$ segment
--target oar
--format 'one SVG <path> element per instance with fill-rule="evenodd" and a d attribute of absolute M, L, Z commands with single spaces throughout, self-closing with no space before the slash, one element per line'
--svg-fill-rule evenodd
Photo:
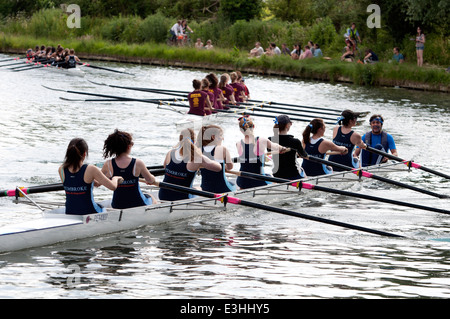
<path fill-rule="evenodd" d="M 59 191 L 64 190 L 63 183 L 55 183 L 53 184 L 41 185 L 26 187 L 18 187 L 26 195 L 46 192 Z M 20 197 L 21 195 L 17 188 L 16 189 L 4 190 L 0 190 L 0 197 Z M 165 169 L 160 165 L 155 166 L 148 166 L 147 168 L 152 175 L 157 176 L 164 175 Z M 156 169 L 152 169 L 153 167 L 157 167 Z"/>
<path fill-rule="evenodd" d="M 162 104 L 159 100 L 141 99 L 124 97 L 118 96 L 93 93 L 77 91 L 67 90 L 52 88 L 42 85 L 44 87 L 51 90 L 75 94 L 94 96 L 106 98 L 111 99 L 117 99 L 123 101 L 132 101 L 148 103 L 157 104 Z M 239 112 L 237 111 L 217 109 L 217 112 L 233 114 L 242 115 L 249 115 L 263 117 L 273 118 L 273 115 L 261 114 L 245 112 Z M 185 108 L 189 108 L 189 105 L 170 103 L 165 103 L 168 105 L 181 107 Z M 311 120 L 305 119 L 292 117 L 291 120 L 307 122 Z M 329 122 L 325 121 L 325 123 L 330 124 L 334 124 L 333 122 Z"/>
<path fill-rule="evenodd" d="M 450 175 L 445 174 L 441 172 L 425 167 L 419 164 L 415 163 L 411 161 L 407 161 L 391 154 L 382 151 L 372 147 L 368 146 L 367 146 L 366 150 L 383 156 L 388 158 L 399 162 L 403 162 L 405 164 L 409 167 L 413 167 L 417 169 L 420 169 L 425 171 L 445 178 L 450 179 Z"/>
<path fill-rule="evenodd" d="M 251 99 L 247 101 L 250 102 L 262 103 L 270 105 L 289 106 L 303 108 L 312 108 L 320 110 L 331 111 L 333 111 L 339 114 L 341 114 L 342 110 L 326 108 L 318 107 L 307 106 L 292 104 L 284 103 L 280 103 L 272 101 L 267 101 L 255 100 Z"/>
<path fill-rule="evenodd" d="M 28 68 L 23 68 L 15 70 L 12 70 L 12 72 L 18 72 L 34 69 L 44 67 L 48 67 L 48 65 L 46 64 L 37 63 L 32 65 L 27 67 Z"/>
<path fill-rule="evenodd" d="M 23 59 L 27 58 L 26 56 L 24 57 L 9 58 L 1 60 L 0 61 L 1 62 L 5 62 L 10 61 Z"/>
<path fill-rule="evenodd" d="M 390 179 L 375 175 L 375 174 L 365 171 L 361 167 L 360 169 L 356 169 L 337 163 L 329 161 L 319 158 L 311 156 L 309 156 L 303 160 L 308 160 L 339 168 L 346 171 L 350 171 L 360 177 L 362 176 L 365 177 L 370 178 L 394 185 L 412 190 L 418 192 L 432 196 L 440 198 L 449 198 L 449 196 L 440 194 L 426 190 L 413 186 L 392 180 Z"/>
<path fill-rule="evenodd" d="M 290 185 L 300 189 L 302 188 L 307 189 L 314 190 L 341 195 L 369 200 L 378 202 L 382 202 L 396 205 L 419 209 L 450 215 L 450 211 L 442 209 L 436 208 L 405 202 L 363 194 L 324 187 L 308 183 L 303 182 L 302 180 L 294 181 L 253 173 L 240 171 L 239 172 L 226 170 L 227 172 L 235 175 L 261 180 L 273 182 L 278 183 L 290 183 Z"/>
<path fill-rule="evenodd" d="M 0 66 L 0 67 L 4 67 L 14 65 L 19 65 L 24 63 L 22 60 L 21 62 L 17 62 L 1 65 Z"/>
<path fill-rule="evenodd" d="M 215 198 L 225 203 L 229 203 L 273 212 L 277 213 L 301 218 L 314 221 L 346 228 L 388 237 L 395 237 L 402 238 L 403 236 L 367 228 L 359 226 L 332 220 L 305 214 L 276 207 L 261 204 L 248 201 L 233 197 L 227 194 L 216 194 L 209 192 L 194 189 L 163 182 L 155 184 L 161 188 L 170 189 L 176 191 L 192 194 L 208 198 Z"/>
<path fill-rule="evenodd" d="M 88 63 L 85 63 L 77 62 L 77 64 L 87 67 L 104 70 L 117 73 L 132 75 L 134 75 L 134 74 L 122 71 L 115 70 L 110 68 L 103 67 L 92 65 Z"/>

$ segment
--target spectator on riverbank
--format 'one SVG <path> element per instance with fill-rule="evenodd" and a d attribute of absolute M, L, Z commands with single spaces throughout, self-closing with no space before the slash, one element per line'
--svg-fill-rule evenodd
<path fill-rule="evenodd" d="M 399 51 L 399 49 L 398 47 L 394 47 L 393 52 L 393 56 L 392 60 L 396 61 L 396 62 L 401 64 L 402 63 L 404 62 L 404 58 L 403 53 L 402 55 Z"/>
<path fill-rule="evenodd" d="M 319 44 L 315 43 L 314 46 L 314 57 L 323 57 L 323 54 L 320 48 Z"/>
<path fill-rule="evenodd" d="M 417 34 L 415 40 L 416 44 L 417 64 L 420 67 L 424 66 L 423 65 L 423 56 L 425 40 L 425 36 L 423 33 L 422 29 L 419 27 L 417 29 Z"/>
<path fill-rule="evenodd" d="M 272 48 L 273 52 L 275 55 L 279 55 L 281 54 L 281 50 L 279 48 L 276 44 L 277 43 L 271 43 L 270 45 Z"/>
<path fill-rule="evenodd" d="M 199 49 L 203 49 L 204 48 L 204 44 L 203 43 L 201 40 L 201 38 L 197 38 L 197 40 L 195 44 L 195 48 Z"/>
<path fill-rule="evenodd" d="M 357 45 L 358 43 L 362 43 L 358 30 L 356 28 L 356 24 L 354 23 L 352 23 L 351 27 L 347 29 L 347 31 L 345 35 L 344 36 L 346 40 L 350 40 L 357 51 Z"/>
<path fill-rule="evenodd" d="M 212 41 L 211 40 L 207 40 L 206 45 L 203 47 L 208 50 L 213 49 Z"/>
<path fill-rule="evenodd" d="M 299 59 L 301 60 L 311 58 L 313 58 L 313 55 L 310 49 L 309 45 L 306 45 L 304 48 L 305 50 L 302 55 L 301 55 Z"/>
<path fill-rule="evenodd" d="M 370 49 L 366 49 L 365 51 L 364 64 L 374 63 L 379 62 L 379 59 L 377 55 Z"/>
<path fill-rule="evenodd" d="M 294 44 L 294 48 L 290 55 L 292 59 L 297 60 L 299 59 L 303 52 L 302 48 L 301 50 L 301 45 L 299 43 L 295 43 L 297 44 Z"/>
<path fill-rule="evenodd" d="M 289 55 L 290 56 L 291 54 L 289 49 L 285 43 L 282 44 L 281 54 L 285 55 Z"/>
<path fill-rule="evenodd" d="M 312 41 L 308 41 L 308 45 L 310 48 L 310 50 L 314 57 L 314 55 L 315 50 L 314 43 Z"/>
<path fill-rule="evenodd" d="M 263 55 L 264 54 L 264 50 L 261 46 L 261 43 L 256 41 L 255 46 L 250 52 L 249 55 L 251 57 L 259 57 Z"/>
<path fill-rule="evenodd" d="M 353 44 L 350 40 L 346 40 L 347 46 L 344 48 L 344 52 L 342 56 L 341 57 L 341 61 L 352 62 L 354 62 L 353 61 L 355 57 Z"/>
<path fill-rule="evenodd" d="M 183 28 L 181 24 L 181 20 L 178 20 L 172 27 L 170 30 L 170 34 L 172 35 L 171 40 L 174 43 L 176 43 L 180 36 L 183 36 Z"/>

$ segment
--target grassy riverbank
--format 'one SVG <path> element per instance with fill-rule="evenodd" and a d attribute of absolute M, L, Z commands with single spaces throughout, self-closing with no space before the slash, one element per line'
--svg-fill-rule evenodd
<path fill-rule="evenodd" d="M 168 46 L 164 44 L 145 43 L 141 44 L 113 43 L 102 40 L 90 39 L 52 40 L 27 36 L 14 36 L 2 34 L 0 38 L 0 48 L 2 52 L 24 53 L 27 48 L 44 43 L 60 44 L 65 47 L 74 48 L 79 56 L 86 59 L 162 65 L 175 65 L 189 67 L 215 69 L 219 71 L 230 71 L 238 69 L 246 73 L 287 76 L 297 78 L 335 82 L 346 82 L 358 85 L 377 86 L 395 86 L 416 89 L 450 92 L 450 74 L 445 72 L 444 68 L 432 67 L 417 68 L 413 63 L 398 64 L 388 63 L 379 63 L 371 65 L 343 62 L 338 59 L 326 60 L 317 58 L 299 61 L 284 56 L 253 58 L 248 58 L 246 53 L 242 53 L 237 50 L 216 49 L 212 50 L 199 50 L 192 48 L 183 48 Z"/>
<path fill-rule="evenodd" d="M 195 36 L 204 39 L 212 38 L 215 46 L 214 50 L 200 50 L 190 47 L 181 47 L 168 46 L 165 42 L 173 19 L 156 14 L 143 19 L 138 17 L 83 18 L 81 29 L 69 29 L 66 24 L 67 15 L 56 9 L 38 11 L 29 19 L 19 17 L 3 21 L 0 27 L 0 51 L 22 53 L 28 48 L 33 48 L 37 45 L 55 45 L 60 44 L 64 47 L 74 48 L 80 58 L 114 61 L 163 65 L 172 65 L 225 71 L 240 70 L 245 73 L 251 73 L 286 76 L 313 80 L 350 83 L 369 86 L 395 86 L 427 90 L 450 92 L 450 73 L 445 72 L 448 53 L 446 47 L 449 41 L 430 37 L 427 51 L 434 64 L 427 64 L 422 68 L 417 67 L 411 41 L 405 42 L 406 63 L 401 65 L 394 63 L 382 62 L 372 65 L 366 65 L 339 61 L 344 40 L 326 19 L 311 27 L 303 27 L 292 23 L 253 21 L 238 21 L 231 26 L 207 21 L 201 23 L 191 22 L 190 26 L 195 30 Z M 286 56 L 248 58 L 248 51 L 263 35 L 278 43 L 305 42 L 310 39 L 323 43 L 322 49 L 331 60 L 317 58 L 299 61 L 293 60 Z M 377 51 L 382 61 L 389 61 L 392 55 L 392 46 L 381 30 L 378 35 L 379 46 Z M 225 28 L 228 32 L 219 32 Z"/>

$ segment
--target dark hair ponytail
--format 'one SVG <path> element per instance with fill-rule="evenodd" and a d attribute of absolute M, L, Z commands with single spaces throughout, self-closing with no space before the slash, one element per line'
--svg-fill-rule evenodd
<path fill-rule="evenodd" d="M 88 153 L 88 146 L 85 140 L 81 138 L 75 138 L 70 141 L 70 142 L 67 148 L 67 149 L 63 165 L 64 168 L 67 168 L 72 167 L 76 172 L 80 167 L 80 162 L 83 158 L 83 156 L 86 152 L 86 156 Z"/>
<path fill-rule="evenodd" d="M 302 134 L 303 136 L 303 141 L 305 144 L 309 144 L 310 142 L 310 138 L 311 134 L 313 134 L 317 133 L 318 130 L 324 126 L 324 123 L 322 119 L 316 118 L 317 119 L 313 119 L 306 127 Z"/>
<path fill-rule="evenodd" d="M 105 158 L 114 156 L 118 156 L 123 153 L 127 151 L 129 146 L 133 145 L 132 136 L 131 134 L 117 129 L 113 133 L 108 136 L 104 143 L 103 152 L 103 157 Z"/>

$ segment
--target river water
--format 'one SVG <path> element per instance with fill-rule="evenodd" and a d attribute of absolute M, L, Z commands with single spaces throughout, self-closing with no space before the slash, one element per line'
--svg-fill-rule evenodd
<path fill-rule="evenodd" d="M 228 213 L 216 214 L 87 239 L 0 255 L 0 298 L 9 298 L 261 298 L 450 298 L 450 219 L 447 215 L 347 197 L 318 193 L 305 198 L 277 203 L 286 209 L 403 235 L 407 239 L 391 239 L 264 211 L 241 208 Z M 84 78 L 73 77 L 43 69 L 12 73 L 1 67 L 0 74 L 2 109 L 0 119 L 0 189 L 59 182 L 57 169 L 64 157 L 66 146 L 72 137 L 84 137 L 90 146 L 88 163 L 101 163 L 103 140 L 116 128 L 131 132 L 135 140 L 133 155 L 143 159 L 147 166 L 161 164 L 166 153 L 177 141 L 177 122 L 184 118 L 180 113 L 151 104 L 136 102 L 90 102 L 66 101 L 59 98 L 84 99 L 89 97 L 44 89 L 42 85 L 60 89 L 143 98 L 164 98 L 168 96 L 116 89 L 93 84 L 87 80 L 119 85 L 190 91 L 192 79 L 204 77 L 207 71 L 199 70 L 106 63 L 94 64 L 134 73 L 135 76 L 90 69 Z M 245 75 L 253 99 L 329 108 L 380 113 L 386 118 L 384 128 L 394 136 L 400 156 L 440 171 L 450 173 L 447 145 L 450 140 L 450 103 L 448 95 L 391 88 L 363 88 L 350 85 L 308 82 L 295 79 Z M 350 187 L 351 191 L 441 208 L 449 208 L 450 200 L 436 198 L 391 185 L 366 180 Z M 408 173 L 390 174 L 389 178 L 443 194 L 450 194 L 450 181 L 419 170 Z M 12 199 L 1 197 L 0 204 L 2 225 L 40 217 L 41 213 L 37 207 L 12 203 Z M 219 123 L 225 130 L 225 144 L 236 157 L 235 143 L 241 138 L 235 117 L 223 117 Z M 255 117 L 257 136 L 271 136 L 273 118 Z M 32 195 L 34 200 L 63 202 L 65 197 L 59 192 Z M 295 122 L 290 133 L 300 137 L 306 123 Z M 369 127 L 367 120 L 355 130 L 363 134 Z M 109 190 L 97 189 L 96 196 L 110 196 Z M 331 124 L 325 137 L 331 135 Z"/>

